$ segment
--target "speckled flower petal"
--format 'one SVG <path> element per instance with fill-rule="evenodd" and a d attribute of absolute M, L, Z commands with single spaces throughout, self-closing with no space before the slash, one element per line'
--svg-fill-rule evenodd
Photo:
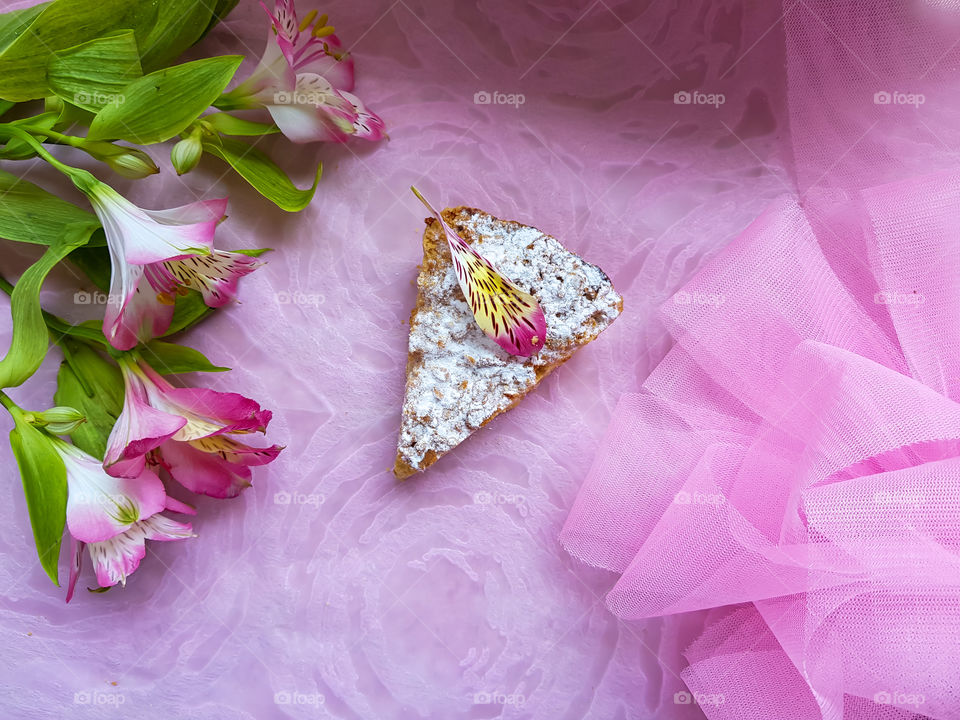
<path fill-rule="evenodd" d="M 98 584 L 102 587 L 109 587 L 120 583 L 125 585 L 126 580 L 138 567 L 145 554 L 145 540 L 170 541 L 190 538 L 195 536 L 189 523 L 180 523 L 161 514 L 156 514 L 146 519 L 135 523 L 123 533 L 101 542 L 95 542 L 87 544 L 96 573 Z"/>
<path fill-rule="evenodd" d="M 184 286 L 198 291 L 202 293 L 205 304 L 211 307 L 221 307 L 236 297 L 239 278 L 252 272 L 263 263 L 254 257 L 239 252 L 214 251 L 209 255 L 195 256 L 162 263 L 162 272 L 171 287 Z"/>
<path fill-rule="evenodd" d="M 385 125 L 382 119 L 374 113 L 367 109 L 363 102 L 356 96 L 344 90 L 339 90 L 340 95 L 353 105 L 356 115 L 353 125 L 355 137 L 372 141 L 376 141 L 386 137 Z"/>
<path fill-rule="evenodd" d="M 216 455 L 223 460 L 235 465 L 250 466 L 264 465 L 273 461 L 283 449 L 283 446 L 256 447 L 247 445 L 224 435 L 214 435 L 189 441 L 190 445 L 203 452 Z"/>
<path fill-rule="evenodd" d="M 415 188 L 410 188 L 440 223 L 448 242 L 460 286 L 480 328 L 508 353 L 524 357 L 531 356 L 542 348 L 546 338 L 546 322 L 544 314 L 536 298 L 522 290 L 498 272 L 496 268 L 453 230 Z"/>

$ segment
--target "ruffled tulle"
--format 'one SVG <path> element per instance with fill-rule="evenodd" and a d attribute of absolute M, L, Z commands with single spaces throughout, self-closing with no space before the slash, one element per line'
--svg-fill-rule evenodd
<path fill-rule="evenodd" d="M 697 702 L 709 718 L 788 718 L 904 717 L 897 708 L 937 718 L 957 717 L 960 706 L 960 390 L 960 174 L 945 173 L 878 187 L 853 196 L 825 192 L 801 206 L 789 197 L 775 204 L 661 310 L 677 343 L 636 394 L 625 395 L 616 410 L 610 429 L 562 533 L 568 551 L 586 562 L 622 573 L 606 600 L 613 613 L 628 620 L 720 608 L 686 652 L 682 677 L 692 692 L 675 703 Z"/>
<path fill-rule="evenodd" d="M 620 574 L 606 598 L 609 608 L 622 619 L 665 618 L 648 626 L 658 633 L 663 678 L 681 677 L 688 690 L 664 682 L 656 717 L 687 717 L 694 704 L 710 719 L 960 718 L 960 302 L 960 168 L 956 155 L 960 101 L 956 80 L 960 18 L 954 3 L 811 0 L 782 3 L 783 58 L 769 55 L 771 72 L 785 68 L 789 132 L 783 135 L 783 157 L 793 179 L 786 192 L 662 308 L 661 316 L 676 343 L 636 393 L 623 396 L 561 536 L 573 557 Z"/>

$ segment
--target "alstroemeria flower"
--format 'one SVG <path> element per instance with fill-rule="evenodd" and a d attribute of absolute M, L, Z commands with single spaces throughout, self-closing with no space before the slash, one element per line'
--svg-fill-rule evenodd
<path fill-rule="evenodd" d="M 110 435 L 103 467 L 111 474 L 128 478 L 141 472 L 148 460 L 166 469 L 172 478 L 194 492 L 220 498 L 234 497 L 250 484 L 251 466 L 267 464 L 277 457 L 282 448 L 276 445 L 264 448 L 250 447 L 228 435 L 265 431 L 272 414 L 257 403 L 238 394 L 199 388 L 176 388 L 143 361 L 123 358 L 119 360 L 125 383 L 124 408 Z"/>
<path fill-rule="evenodd" d="M 144 520 L 135 522 L 125 531 L 105 541 L 89 543 L 82 543 L 71 537 L 71 560 L 66 602 L 72 599 L 82 565 L 82 555 L 85 547 L 90 552 L 99 587 L 109 587 L 120 583 L 125 585 L 126 580 L 138 567 L 145 554 L 145 540 L 169 541 L 195 537 L 190 523 L 181 523 L 159 513 Z"/>
<path fill-rule="evenodd" d="M 545 316 L 536 298 L 532 295 L 523 291 L 498 271 L 493 265 L 455 232 L 415 188 L 410 188 L 440 224 L 447 240 L 456 274 L 463 293 L 476 321 L 484 333 L 509 353 L 525 357 L 531 356 L 543 347 L 547 330 Z"/>
<path fill-rule="evenodd" d="M 88 547 L 95 565 L 99 584 L 106 587 L 123 581 L 136 569 L 144 554 L 143 542 L 147 539 L 168 540 L 191 536 L 190 526 L 181 524 L 160 514 L 164 510 L 193 514 L 192 508 L 168 496 L 157 474 L 145 467 L 133 477 L 119 478 L 106 474 L 101 462 L 79 448 L 55 437 L 52 441 L 66 468 L 68 493 L 67 498 L 66 525 L 71 538 L 71 567 L 66 602 L 72 598 L 80 568 L 80 560 L 84 546 Z"/>
<path fill-rule="evenodd" d="M 104 334 L 114 347 L 124 350 L 163 334 L 169 327 L 173 314 L 176 294 L 186 288 L 200 291 L 206 304 L 211 307 L 220 307 L 235 297 L 239 278 L 253 271 L 261 263 L 245 253 L 213 250 L 215 227 L 225 215 L 227 198 L 206 200 L 167 210 L 147 210 L 139 207 L 88 173 L 78 171 L 74 181 L 90 200 L 103 227 L 111 260 L 111 284 L 103 327 Z"/>
<path fill-rule="evenodd" d="M 167 497 L 162 483 L 157 475 L 144 467 L 126 477 L 115 477 L 105 472 L 101 462 L 75 446 L 57 438 L 53 442 L 66 467 L 68 491 L 66 515 L 66 524 L 71 536 L 82 542 L 102 542 L 122 533 L 135 523 L 146 519 L 165 508 Z"/>
<path fill-rule="evenodd" d="M 206 200 L 167 210 L 146 210 L 129 201 L 108 185 L 99 181 L 87 172 L 78 171 L 73 179 L 75 183 L 88 197 L 103 227 L 111 260 L 111 285 L 102 332 L 117 349 L 131 349 L 142 339 L 148 339 L 165 331 L 172 316 L 172 297 L 165 303 L 158 303 L 150 283 L 145 277 L 145 267 L 157 264 L 173 264 L 187 259 L 211 255 L 215 228 L 224 215 L 227 199 Z"/>
<path fill-rule="evenodd" d="M 271 19 L 271 30 L 260 62 L 249 78 L 221 98 L 216 104 L 223 109 L 266 108 L 281 131 L 288 139 L 298 143 L 321 141 L 343 142 L 352 136 L 374 141 L 385 137 L 384 124 L 380 118 L 368 110 L 360 100 L 350 92 L 354 87 L 354 68 L 352 58 L 345 52 L 332 27 L 327 25 L 327 15 L 316 18 L 316 11 L 311 11 L 302 21 L 298 20 L 293 0 L 276 0 L 273 13 L 261 2 Z"/>
<path fill-rule="evenodd" d="M 296 76 L 295 85 L 291 92 L 277 92 L 272 102 L 266 104 L 266 108 L 281 131 L 291 142 L 304 143 L 320 141 L 335 142 L 345 142 L 355 131 L 354 126 L 358 119 L 358 112 L 351 102 L 322 76 L 314 73 L 303 73 Z"/>

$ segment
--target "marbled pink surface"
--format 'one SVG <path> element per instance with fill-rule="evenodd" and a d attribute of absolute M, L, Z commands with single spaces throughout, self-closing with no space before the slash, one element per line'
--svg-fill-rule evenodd
<path fill-rule="evenodd" d="M 211 157 L 181 180 L 169 169 L 168 146 L 151 149 L 164 172 L 145 181 L 114 183 L 144 206 L 175 205 L 200 197 L 230 194 L 229 218 L 217 232 L 224 248 L 272 247 L 268 265 L 243 281 L 241 304 L 220 312 L 185 339 L 234 372 L 188 380 L 245 393 L 276 411 L 270 437 L 288 447 L 276 463 L 255 473 L 255 485 L 236 501 L 200 500 L 196 541 L 153 545 L 128 587 L 97 596 L 81 590 L 68 607 L 37 564 L 19 481 L 7 443 L 0 444 L 4 481 L 0 487 L 0 703 L 3 718 L 341 718 L 379 720 L 418 718 L 628 719 L 652 717 L 683 683 L 668 667 L 696 634 L 682 619 L 619 622 L 602 602 L 616 576 L 579 565 L 556 540 L 619 396 L 637 388 L 670 344 L 652 312 L 792 183 L 780 160 L 785 133 L 782 10 L 777 3 L 705 2 L 678 3 L 377 0 L 323 6 L 357 60 L 358 94 L 386 120 L 391 140 L 375 145 L 292 147 L 277 137 L 259 143 L 304 185 L 318 158 L 325 174 L 312 206 L 293 216 L 274 209 Z M 424 475 L 398 485 L 391 474 L 402 397 L 407 331 L 425 212 L 407 188 L 413 183 L 437 203 L 470 205 L 541 228 L 608 272 L 625 298 L 624 316 L 512 411 L 489 425 Z M 266 16 L 252 0 L 245 1 L 195 54 L 261 52 Z M 37 378 L 11 394 L 26 407 L 49 404 L 58 357 L 54 350 Z M 98 310 L 73 304 L 70 273 L 63 271 L 44 296 L 50 307 L 78 320 Z M 674 104 L 674 92 L 693 89 L 726 95 L 722 106 Z M 524 94 L 523 106 L 474 104 L 479 91 Z M 3 271 L 16 273 L 33 254 L 4 246 Z M 48 169 L 21 163 L 32 181 L 67 190 Z M 88 568 L 80 587 L 94 584 Z"/>

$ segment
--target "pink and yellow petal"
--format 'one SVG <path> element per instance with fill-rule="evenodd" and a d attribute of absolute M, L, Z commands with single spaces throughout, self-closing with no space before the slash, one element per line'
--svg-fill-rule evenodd
<path fill-rule="evenodd" d="M 205 452 L 193 447 L 191 443 L 171 441 L 164 445 L 162 452 L 172 478 L 192 492 L 217 498 L 234 498 L 251 485 L 252 473 L 248 467 L 227 462 L 218 455 Z"/>
<path fill-rule="evenodd" d="M 174 309 L 172 298 L 154 291 L 145 277 L 141 276 L 133 294 L 125 300 L 122 295 L 123 287 L 115 282 L 108 297 L 108 302 L 104 318 L 103 333 L 114 348 L 121 350 L 130 350 L 141 341 L 145 342 L 162 335 L 169 327 L 172 320 Z M 138 266 L 125 266 L 129 268 Z"/>
<path fill-rule="evenodd" d="M 192 257 L 168 262 L 164 264 L 169 276 L 175 284 L 193 289 L 202 293 L 205 304 L 211 307 L 221 307 L 236 297 L 239 279 L 263 264 L 254 258 L 241 253 L 221 251 L 215 251 L 209 255 Z"/>
<path fill-rule="evenodd" d="M 525 292 L 504 276 L 484 257 L 454 231 L 416 189 L 411 188 L 440 224 L 448 243 L 459 284 L 476 321 L 485 334 L 509 353 L 524 357 L 531 356 L 542 348 L 546 340 L 546 318 L 535 296 Z"/>
<path fill-rule="evenodd" d="M 322 38 L 316 38 L 299 52 L 295 66 L 296 71 L 303 73 L 309 73 L 322 76 L 336 89 L 342 91 L 352 91 L 355 83 L 355 75 L 354 62 L 352 56 L 344 51 L 342 44 L 336 35 L 332 35 Z"/>
<path fill-rule="evenodd" d="M 353 104 L 346 99 L 323 77 L 312 73 L 304 73 L 297 76 L 295 91 L 287 97 L 285 103 L 268 104 L 267 108 L 276 124 L 287 138 L 296 143 L 304 143 L 320 141 L 344 142 L 353 134 L 356 117 Z"/>
<path fill-rule="evenodd" d="M 296 73 L 278 45 L 272 27 L 261 60 L 249 77 L 220 98 L 232 109 L 251 109 L 275 102 L 277 93 L 293 91 L 296 83 Z"/>
<path fill-rule="evenodd" d="M 535 297 L 522 291 L 493 268 L 485 258 L 451 243 L 451 252 L 462 290 L 480 328 L 501 347 L 511 354 L 526 357 L 538 352 L 546 340 L 546 323 L 544 314 Z"/>
<path fill-rule="evenodd" d="M 271 412 L 263 409 L 254 401 L 236 393 L 221 392 L 203 388 L 177 388 L 171 387 L 163 394 L 162 409 L 186 418 L 187 422 L 173 437 L 174 440 L 186 441 L 222 433 L 249 432 L 264 432 L 272 416 Z"/>
<path fill-rule="evenodd" d="M 146 455 L 179 431 L 187 422 L 186 418 L 155 409 L 150 405 L 143 381 L 128 362 L 120 362 L 125 384 L 125 395 L 123 409 L 109 436 L 103 465 L 109 474 L 120 477 L 137 477 L 144 471 L 146 463 Z"/>
<path fill-rule="evenodd" d="M 277 445 L 262 448 L 247 445 L 225 435 L 216 435 L 190 441 L 190 445 L 196 449 L 209 454 L 215 454 L 223 460 L 235 465 L 250 466 L 258 466 L 265 465 L 276 459 L 284 447 Z"/>

